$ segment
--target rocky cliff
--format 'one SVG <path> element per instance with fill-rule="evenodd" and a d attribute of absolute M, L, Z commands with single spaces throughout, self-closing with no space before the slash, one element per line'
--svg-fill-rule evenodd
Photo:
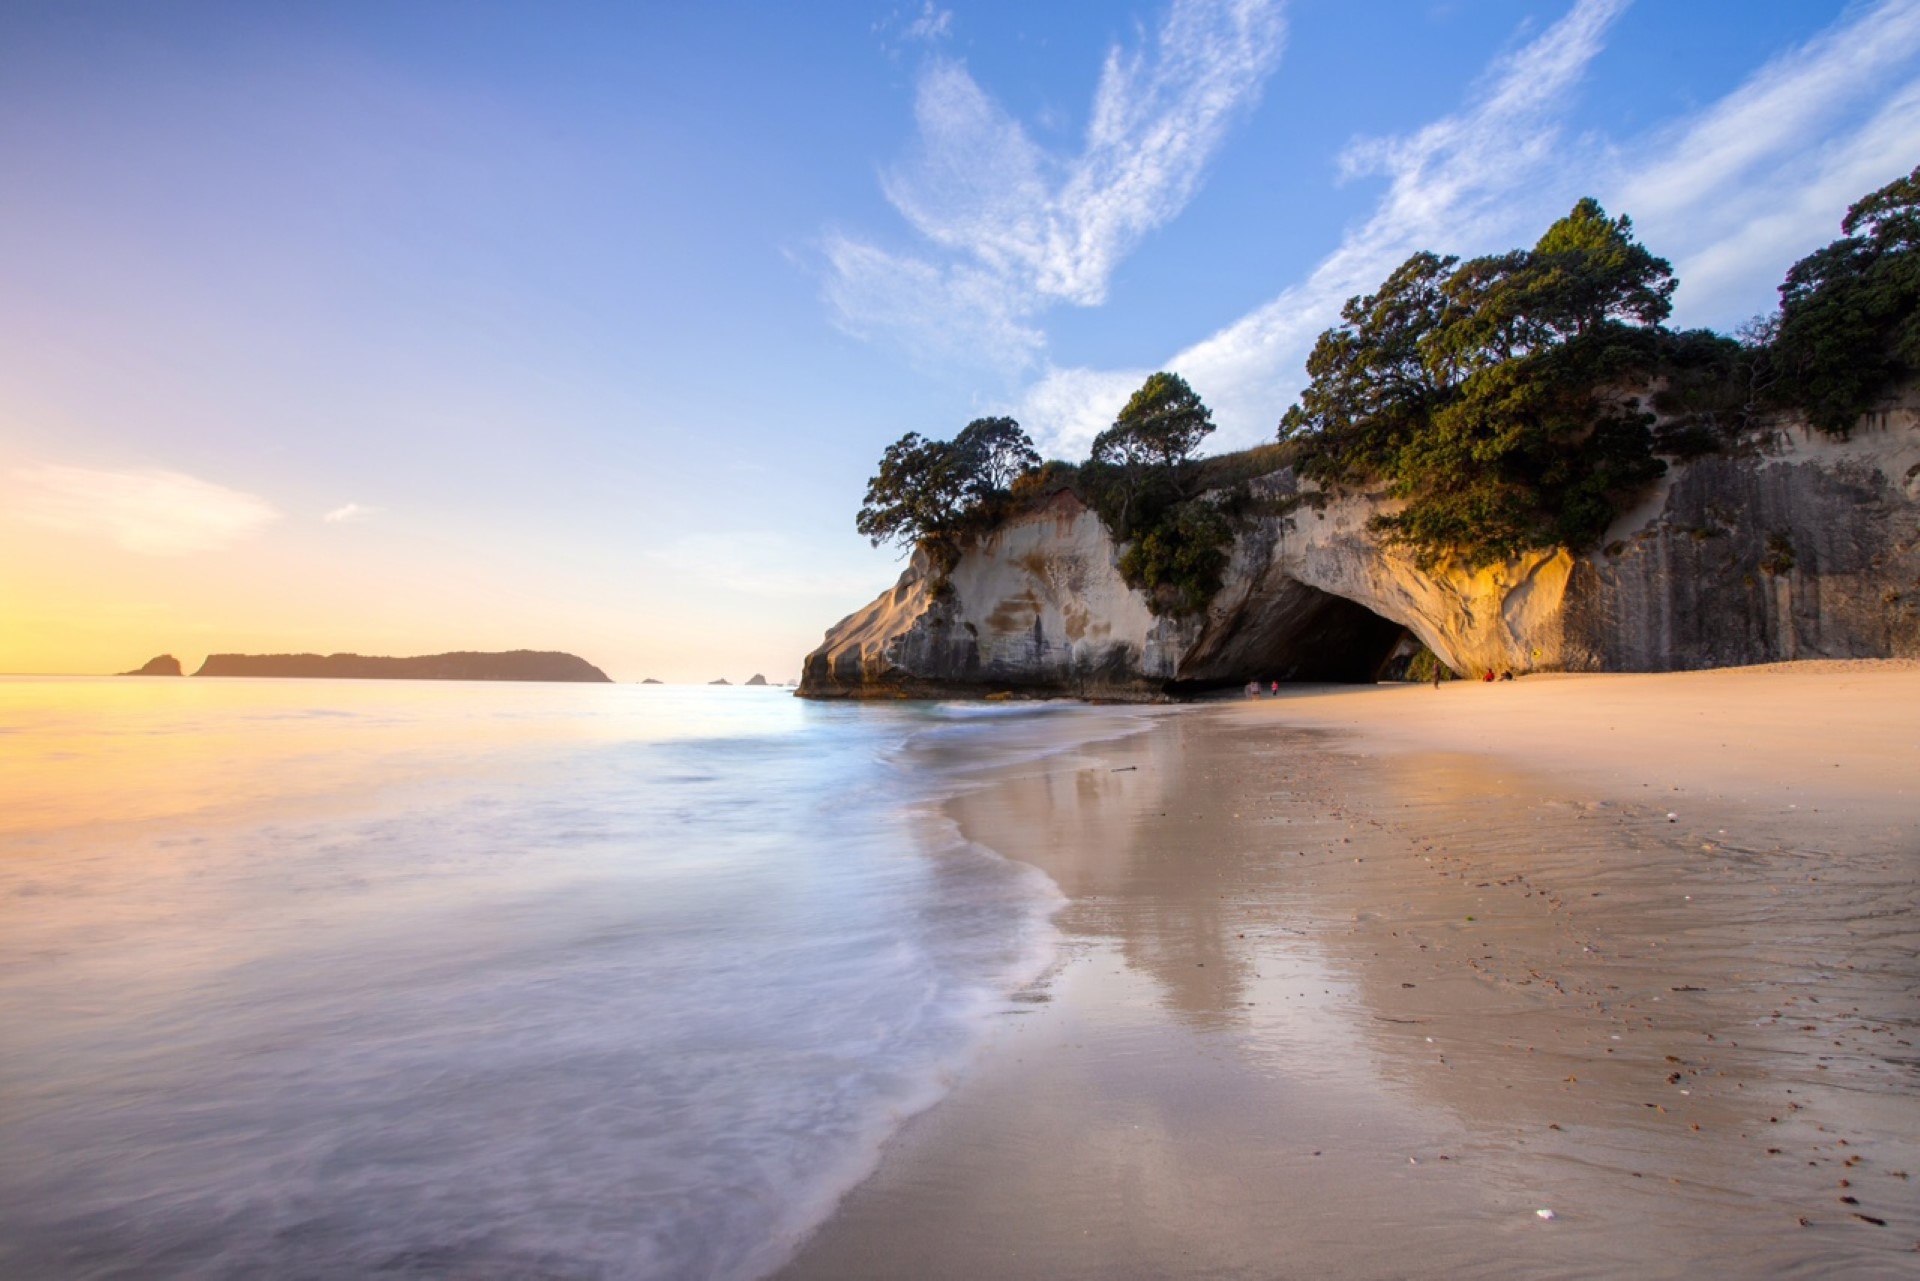
<path fill-rule="evenodd" d="M 566 682 L 610 683 L 610 678 L 585 660 L 567 653 L 518 650 L 494 653 L 458 652 L 412 657 L 386 657 L 351 654 L 209 655 L 194 675 L 198 677 L 261 677 Z"/>
<path fill-rule="evenodd" d="M 177 677 L 182 675 L 182 668 L 177 658 L 168 654 L 152 658 L 140 668 L 118 674 L 125 676 L 170 676 Z"/>
<path fill-rule="evenodd" d="M 1258 679 L 1371 680 L 1408 637 L 1422 642 L 1455 671 L 1672 670 L 1804 658 L 1920 655 L 1920 395 L 1910 394 L 1839 442 L 1782 421 L 1732 453 L 1678 465 L 1588 553 L 1540 552 L 1474 571 L 1448 566 L 1424 572 L 1409 553 L 1384 547 L 1367 530 L 1368 519 L 1390 506 L 1378 494 L 1329 497 L 1282 470 L 1254 482 L 1271 515 L 1251 520 L 1236 538 L 1224 585 L 1203 616 L 1157 618 L 1117 571 L 1118 551 L 1098 517 L 1064 492 L 1004 523 L 968 549 L 943 585 L 917 554 L 892 590 L 835 626 L 804 664 L 800 694 L 815 697 L 916 697 L 1015 691 L 1133 699 L 1166 697 Z"/>

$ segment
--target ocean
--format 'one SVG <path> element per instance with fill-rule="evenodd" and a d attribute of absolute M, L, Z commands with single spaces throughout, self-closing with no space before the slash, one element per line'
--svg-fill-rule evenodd
<path fill-rule="evenodd" d="M 874 1163 L 902 1121 L 938 1100 L 986 1029 L 1053 961 L 1058 892 L 1040 872 L 959 839 L 939 803 L 990 769 L 1143 728 L 1147 712 L 1069 705 L 819 704 L 774 689 L 275 680 L 0 678 L 0 1276 L 30 1278 L 287 1277 L 752 1278 L 776 1269 Z"/>

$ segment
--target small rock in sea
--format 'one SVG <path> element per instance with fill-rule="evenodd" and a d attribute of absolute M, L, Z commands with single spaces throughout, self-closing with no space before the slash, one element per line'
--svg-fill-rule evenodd
<path fill-rule="evenodd" d="M 1557 1217 L 1552 1209 L 1542 1208 L 1535 1211 L 1537 1217 L 1543 1220 L 1549 1221 L 1553 1220 Z"/>
<path fill-rule="evenodd" d="M 1670 823 L 1677 822 L 1677 814 L 1673 812 L 1670 812 L 1665 816 Z"/>

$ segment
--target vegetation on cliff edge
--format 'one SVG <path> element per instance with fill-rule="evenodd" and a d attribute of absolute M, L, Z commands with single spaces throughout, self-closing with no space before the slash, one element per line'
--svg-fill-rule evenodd
<path fill-rule="evenodd" d="M 1781 289 L 1781 311 L 1747 326 L 1740 339 L 1664 327 L 1676 283 L 1670 264 L 1635 241 L 1629 217 L 1610 218 L 1594 200 L 1583 199 L 1530 249 L 1465 260 L 1418 252 L 1389 275 L 1376 293 L 1351 298 L 1308 356 L 1309 385 L 1281 421 L 1279 438 L 1301 446 L 1300 473 L 1327 486 L 1378 485 L 1404 505 L 1372 524 L 1385 540 L 1408 547 L 1424 568 L 1449 559 L 1473 568 L 1533 548 L 1590 546 L 1633 495 L 1666 470 L 1666 458 L 1692 458 L 1724 448 L 1768 408 L 1798 409 L 1820 430 L 1843 435 L 1920 364 L 1920 169 L 1855 203 L 1842 224 L 1846 237 L 1794 265 Z"/>
<path fill-rule="evenodd" d="M 1108 429 L 1095 438 L 1089 459 L 1078 466 L 1058 461 L 1041 462 L 1025 432 L 1010 418 L 976 419 L 952 441 L 932 440 L 910 432 L 885 450 L 855 525 L 877 546 L 888 541 L 926 553 L 940 591 L 967 541 L 991 529 L 1017 506 L 1067 490 L 1097 513 L 1123 551 L 1118 566 L 1125 581 L 1144 592 L 1156 613 L 1183 614 L 1202 610 L 1218 589 L 1233 539 L 1236 491 L 1221 492 L 1219 465 L 1194 459 L 1193 450 L 1214 430 L 1209 409 L 1180 375 L 1162 372 L 1150 376 Z"/>
<path fill-rule="evenodd" d="M 1775 376 L 1768 389 L 1773 403 L 1804 411 L 1814 427 L 1843 436 L 1899 382 L 1920 372 L 1920 166 L 1911 173 L 1855 202 L 1841 222 L 1843 237 L 1794 264 L 1780 289 L 1781 309 L 1770 325 L 1770 354 Z"/>
<path fill-rule="evenodd" d="M 1289 464 L 1322 487 L 1379 486 L 1402 505 L 1372 522 L 1381 538 L 1408 548 L 1424 568 L 1450 561 L 1474 568 L 1533 548 L 1591 546 L 1628 500 L 1677 460 L 1723 451 L 1770 409 L 1801 411 L 1817 429 L 1842 436 L 1920 368 L 1920 168 L 1854 203 L 1841 223 L 1843 237 L 1795 264 L 1780 289 L 1780 311 L 1744 326 L 1739 337 L 1665 327 L 1677 283 L 1671 265 L 1635 240 L 1631 221 L 1583 198 L 1529 249 L 1468 259 L 1416 252 L 1369 294 L 1347 300 L 1338 325 L 1321 334 L 1307 361 L 1309 384 L 1281 421 L 1278 445 L 1202 459 L 1194 453 L 1214 428 L 1208 407 L 1178 373 L 1153 373 L 1079 464 L 1042 459 L 1014 419 L 978 418 L 948 442 L 909 433 L 887 448 L 855 522 L 862 535 L 925 551 L 941 586 L 966 544 L 1023 506 L 1066 490 L 1097 513 L 1121 549 L 1119 569 L 1161 615 L 1201 612 L 1220 587 L 1236 528 L 1258 509 L 1247 482 Z"/>

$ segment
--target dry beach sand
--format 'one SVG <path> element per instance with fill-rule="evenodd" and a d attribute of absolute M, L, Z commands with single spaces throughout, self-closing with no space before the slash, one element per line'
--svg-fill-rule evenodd
<path fill-rule="evenodd" d="M 946 1101 L 910 1122 L 784 1277 L 1920 1277 L 1920 664 L 1845 662 L 1664 675 L 1543 676 L 1494 685 L 1302 687 L 1273 698 L 1172 710 L 1132 737 L 1018 766 L 949 806 L 967 836 L 1046 870 L 1071 900 L 1056 920 L 1067 944 L 1055 973 L 1014 1002 Z"/>

